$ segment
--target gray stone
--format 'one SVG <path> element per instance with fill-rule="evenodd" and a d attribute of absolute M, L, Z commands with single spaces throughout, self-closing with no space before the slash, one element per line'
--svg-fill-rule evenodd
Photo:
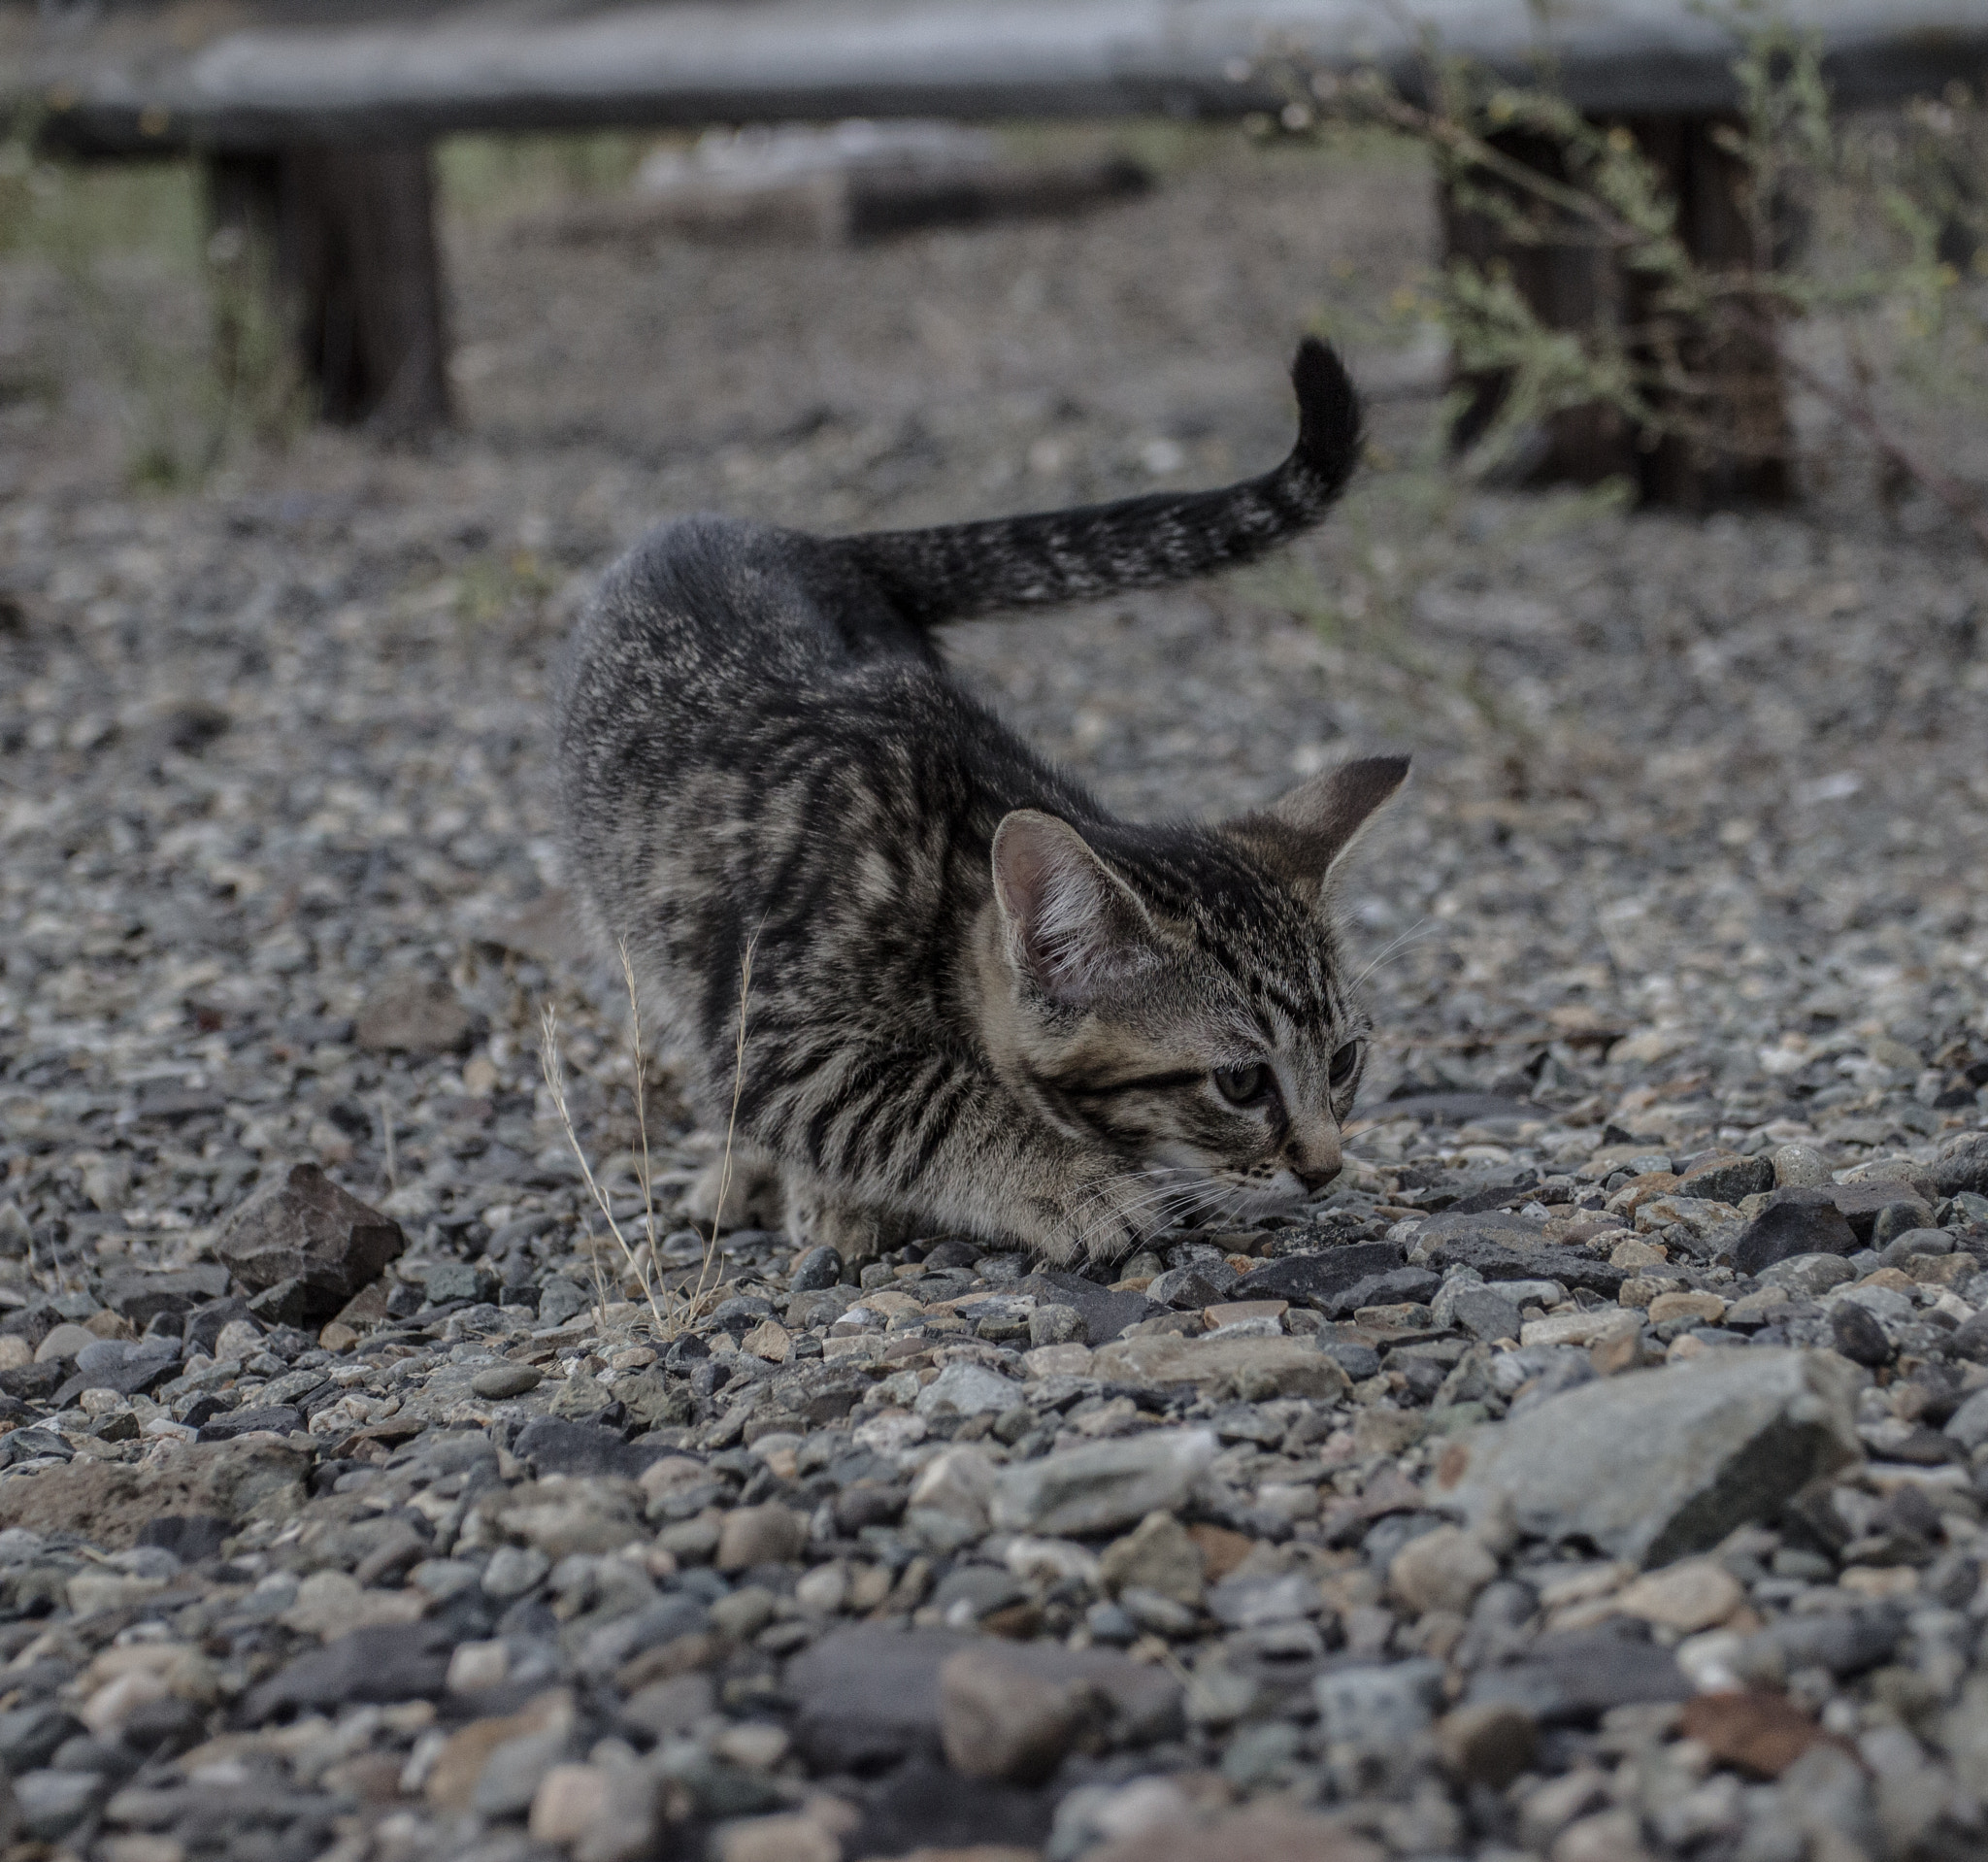
<path fill-rule="evenodd" d="M 50 1844 L 77 1827 L 109 1791 L 109 1780 L 95 1772 L 51 1770 L 28 1771 L 14 1780 L 14 1802 L 22 1834 L 37 1841 Z"/>
<path fill-rule="evenodd" d="M 1443 1663 L 1423 1657 L 1383 1665 L 1356 1664 L 1330 1669 L 1314 1678 L 1313 1686 L 1322 1736 L 1328 1745 L 1373 1750 L 1397 1749 L 1410 1745 L 1430 1724 L 1442 1693 Z"/>
<path fill-rule="evenodd" d="M 315 1164 L 297 1164 L 253 1196 L 226 1220 L 214 1246 L 217 1256 L 243 1284 L 258 1291 L 293 1279 L 309 1289 L 314 1309 L 327 1317 L 399 1256 L 407 1244 L 399 1225 L 333 1183 Z"/>
<path fill-rule="evenodd" d="M 1170 1332 L 1121 1340 L 1098 1349 L 1092 1361 L 1092 1375 L 1131 1384 L 1163 1385 L 1190 1382 L 1209 1391 L 1233 1390 L 1249 1402 L 1259 1402 L 1277 1397 L 1330 1398 L 1345 1391 L 1346 1380 L 1337 1364 L 1307 1341 L 1276 1335 L 1187 1339 Z"/>
<path fill-rule="evenodd" d="M 1715 1545 L 1737 1526 L 1769 1517 L 1806 1481 L 1862 1457 L 1853 1418 L 1854 1374 L 1831 1355 L 1755 1347 L 1665 1369 L 1620 1375 L 1546 1398 L 1518 1417 L 1485 1428 L 1444 1449 L 1434 1487 L 1439 1503 L 1487 1522 L 1508 1504 L 1521 1530 L 1550 1541 L 1584 1538 L 1611 1555 L 1658 1565 Z"/>
<path fill-rule="evenodd" d="M 1053 1304 L 1038 1305 L 1028 1315 L 1027 1334 L 1031 1347 L 1069 1343 L 1081 1343 L 1087 1339 L 1089 1330 L 1081 1313 L 1071 1305 Z"/>
<path fill-rule="evenodd" d="M 1889 1659 L 1905 1632 L 1905 1613 L 1892 1604 L 1882 1604 L 1854 1611 L 1786 1617 L 1748 1638 L 1737 1658 L 1740 1673 L 1753 1679 L 1780 1686 L 1789 1675 L 1807 1669 L 1821 1668 L 1838 1677 L 1860 1674 Z"/>
<path fill-rule="evenodd" d="M 492 1554 L 482 1576 L 481 1588 L 489 1596 L 502 1602 L 509 1602 L 533 1588 L 547 1577 L 551 1562 L 536 1548 L 501 1546 Z"/>
<path fill-rule="evenodd" d="M 387 1703 L 439 1697 L 446 1685 L 450 1645 L 447 1631 L 438 1625 L 417 1624 L 357 1629 L 301 1655 L 248 1694 L 243 1709 L 243 1724 L 259 1725 L 289 1710 L 341 1709 L 350 1703 Z"/>
<path fill-rule="evenodd" d="M 1551 1278 L 1568 1286 L 1586 1289 L 1615 1299 L 1629 1273 L 1582 1249 L 1545 1246 L 1534 1225 L 1516 1217 L 1474 1215 L 1462 1217 L 1438 1216 L 1425 1225 L 1418 1239 L 1432 1267 L 1444 1271 L 1460 1267 L 1474 1269 L 1487 1283 Z"/>
<path fill-rule="evenodd" d="M 192 1267 L 169 1272 L 130 1272 L 112 1277 L 105 1288 L 104 1303 L 142 1329 L 161 1313 L 177 1317 L 228 1293 L 229 1270 L 217 1264 L 199 1264 Z"/>
<path fill-rule="evenodd" d="M 1447 1314 L 1439 1316 L 1438 1322 L 1460 1326 L 1480 1340 L 1518 1339 L 1521 1320 L 1519 1306 L 1505 1294 L 1487 1285 L 1461 1287 L 1447 1302 Z"/>
<path fill-rule="evenodd" d="M 1790 1142 L 1779 1147 L 1771 1153 L 1770 1161 L 1776 1187 L 1819 1187 L 1830 1183 L 1831 1174 L 1826 1159 L 1814 1147 Z"/>
<path fill-rule="evenodd" d="M 1856 1272 L 1841 1255 L 1834 1253 L 1807 1253 L 1785 1257 L 1759 1271 L 1758 1278 L 1763 1284 L 1778 1286 L 1795 1295 L 1813 1298 L 1856 1279 Z"/>
<path fill-rule="evenodd" d="M 548 1327 L 561 1326 L 587 1311 L 593 1303 L 592 1295 L 571 1278 L 555 1275 L 543 1283 L 538 1311 L 541 1325 Z"/>
<path fill-rule="evenodd" d="M 1944 1433 L 1971 1452 L 1988 1441 L 1988 1387 L 1984 1387 L 1971 1395 L 1957 1409 L 1944 1426 Z"/>
<path fill-rule="evenodd" d="M 920 1390 L 912 1406 L 919 1416 L 1001 1414 L 1022 1399 L 1024 1387 L 984 1366 L 961 1360 L 944 1366 L 934 1380 Z"/>
<path fill-rule="evenodd" d="M 1407 1266 L 1358 1280 L 1319 1303 L 1328 1315 L 1347 1318 L 1363 1308 L 1406 1304 L 1422 1304 L 1432 1300 L 1441 1285 L 1441 1276 L 1425 1267 Z"/>
<path fill-rule="evenodd" d="M 523 1364 L 506 1364 L 492 1367 L 476 1375 L 470 1381 L 473 1395 L 491 1401 L 508 1400 L 527 1393 L 536 1388 L 543 1380 L 543 1374 L 534 1367 Z"/>
<path fill-rule="evenodd" d="M 791 1660 L 781 1689 L 796 1705 L 793 1732 L 797 1746 L 817 1773 L 879 1772 L 938 1739 L 942 1723 L 941 1672 L 959 1650 L 987 1648 L 980 1639 L 943 1631 L 910 1632 L 865 1626 L 833 1632 Z M 1167 1736 L 1179 1728 L 1180 1689 L 1168 1673 L 1104 1649 L 1073 1650 L 1053 1643 L 1004 1645 L 1000 1652 L 1031 1677 L 1058 1685 L 1077 1681 L 1097 1690 L 1107 1710 L 1105 1731 L 1113 1743 L 1137 1747 Z"/>
<path fill-rule="evenodd" d="M 1521 1662 L 1481 1670 L 1473 1678 L 1464 1699 L 1471 1708 L 1499 1706 L 1516 1709 L 1541 1725 L 1588 1722 L 1615 1709 L 1646 1703 L 1675 1702 L 1690 1699 L 1694 1689 L 1670 1649 L 1635 1632 L 1640 1626 L 1610 1624 L 1599 1629 L 1541 1636 Z"/>
<path fill-rule="evenodd" d="M 1005 1468 L 997 1479 L 989 1513 L 997 1530 L 1078 1536 L 1110 1532 L 1133 1524 L 1152 1511 L 1178 1509 L 1214 1458 L 1219 1440 L 1208 1430 L 1161 1430 L 1122 1440 L 1108 1441 Z"/>

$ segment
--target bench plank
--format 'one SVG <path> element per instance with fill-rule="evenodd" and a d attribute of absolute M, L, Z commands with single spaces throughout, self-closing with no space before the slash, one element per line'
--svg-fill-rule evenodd
<path fill-rule="evenodd" d="M 1592 114 L 1706 115 L 1734 107 L 1732 33 L 1675 0 L 1594 0 L 1544 27 L 1526 0 L 769 0 L 747 7 L 701 1 L 602 7 L 577 16 L 552 0 L 424 6 L 371 24 L 252 24 L 215 31 L 213 8 L 181 2 L 154 10 L 144 26 L 71 32 L 14 18 L 0 46 L 0 95 L 49 107 L 48 133 L 83 153 L 140 153 L 173 145 L 241 150 L 369 136 L 871 116 L 1231 116 L 1278 107 L 1281 93 L 1248 74 L 1251 59 L 1274 45 L 1338 70 L 1377 64 L 1412 92 L 1420 82 L 1415 21 L 1439 28 L 1445 48 L 1519 77 L 1549 50 L 1571 99 Z M 1988 73 L 1988 0 L 1789 0 L 1788 18 L 1822 32 L 1839 99 L 1857 103 L 1931 90 Z"/>

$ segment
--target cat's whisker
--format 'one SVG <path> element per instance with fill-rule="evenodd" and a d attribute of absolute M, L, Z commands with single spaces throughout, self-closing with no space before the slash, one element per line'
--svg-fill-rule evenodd
<path fill-rule="evenodd" d="M 1390 941 L 1366 966 L 1352 983 L 1352 991 L 1357 991 L 1375 972 L 1417 943 L 1436 933 L 1441 927 L 1433 917 L 1426 916 Z"/>

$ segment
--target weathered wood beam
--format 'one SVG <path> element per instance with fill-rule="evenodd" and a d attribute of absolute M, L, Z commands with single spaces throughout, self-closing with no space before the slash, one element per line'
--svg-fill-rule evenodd
<path fill-rule="evenodd" d="M 1481 193 L 1501 196 L 1529 226 L 1531 237 L 1517 238 L 1488 213 L 1464 210 L 1446 189 L 1439 196 L 1447 256 L 1484 269 L 1501 268 L 1542 325 L 1560 331 L 1672 329 L 1674 352 L 1634 349 L 1653 370 L 1696 384 L 1691 400 L 1673 403 L 1695 433 L 1641 429 L 1613 405 L 1596 402 L 1560 410 L 1546 420 L 1538 452 L 1521 464 L 1525 482 L 1594 484 L 1614 477 L 1629 480 L 1643 502 L 1701 511 L 1740 503 L 1780 503 L 1790 494 L 1789 433 L 1778 356 L 1760 323 L 1739 315 L 1690 323 L 1652 316 L 1647 286 L 1588 237 L 1588 228 L 1562 218 L 1509 183 L 1478 174 L 1472 185 Z M 1631 132 L 1677 203 L 1676 235 L 1694 260 L 1710 272 L 1733 275 L 1765 266 L 1748 205 L 1751 172 L 1718 141 L 1722 118 L 1638 115 L 1613 120 Z M 1462 377 L 1470 397 L 1452 436 L 1460 447 L 1474 443 L 1496 418 L 1511 384 L 1503 370 Z M 1559 183 L 1571 179 L 1560 145 L 1537 133 L 1508 133 L 1491 139 L 1501 152 Z M 1651 396 L 1661 419 L 1667 397 Z"/>
<path fill-rule="evenodd" d="M 1593 0 L 1545 17 L 1527 0 L 765 0 L 748 8 L 704 0 L 605 7 L 576 16 L 553 0 L 523 9 L 508 0 L 436 5 L 370 23 L 221 27 L 201 0 L 180 0 L 149 12 L 143 28 L 64 34 L 11 25 L 0 37 L 0 99 L 46 114 L 44 131 L 81 152 L 136 154 L 177 146 L 259 150 L 297 142 L 444 133 L 871 116 L 1231 116 L 1278 107 L 1282 94 L 1253 71 L 1260 55 L 1281 50 L 1339 71 L 1377 65 L 1412 93 L 1421 85 L 1421 29 L 1439 32 L 1444 49 L 1522 78 L 1549 56 L 1570 98 L 1591 114 L 1709 115 L 1735 106 L 1732 32 L 1677 0 Z M 1988 0 L 1788 0 L 1784 17 L 1824 36 L 1829 79 L 1844 103 L 1897 97 L 1988 75 Z"/>
<path fill-rule="evenodd" d="M 435 239 L 431 150 L 424 142 L 391 140 L 369 143 L 299 144 L 269 153 L 215 154 L 207 161 L 210 212 L 216 225 L 238 229 L 253 245 L 256 269 L 267 278 L 305 377 L 315 387 L 320 418 L 396 439 L 447 423 L 450 412 L 441 277 Z"/>

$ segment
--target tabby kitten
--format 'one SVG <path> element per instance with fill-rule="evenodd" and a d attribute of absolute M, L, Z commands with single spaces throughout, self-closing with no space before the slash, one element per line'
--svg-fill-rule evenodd
<path fill-rule="evenodd" d="M 948 681 L 930 630 L 947 620 L 1180 581 L 1256 558 L 1317 521 L 1345 485 L 1360 444 L 1358 400 L 1335 352 L 1308 340 L 1293 364 L 1301 424 L 1295 450 L 1272 473 L 1227 488 L 952 527 L 831 539 L 704 515 L 657 527 L 610 572 L 570 646 L 557 725 L 570 863 L 596 930 L 626 948 L 643 998 L 702 1114 L 723 1129 L 738 1086 L 738 1139 L 781 1176 L 794 1233 L 858 1256 L 913 1230 L 1016 1238 L 1050 1261 L 1114 1257 L 1190 1211 L 1242 1221 L 1295 1204 L 1337 1175 L 1369 1024 L 1353 1000 L 1326 907 L 1328 874 L 1366 819 L 1404 781 L 1406 758 L 1359 760 L 1314 779 L 1261 813 L 1215 825 L 1122 823 Z M 750 950 L 743 1062 L 735 1081 L 744 961 Z"/>

